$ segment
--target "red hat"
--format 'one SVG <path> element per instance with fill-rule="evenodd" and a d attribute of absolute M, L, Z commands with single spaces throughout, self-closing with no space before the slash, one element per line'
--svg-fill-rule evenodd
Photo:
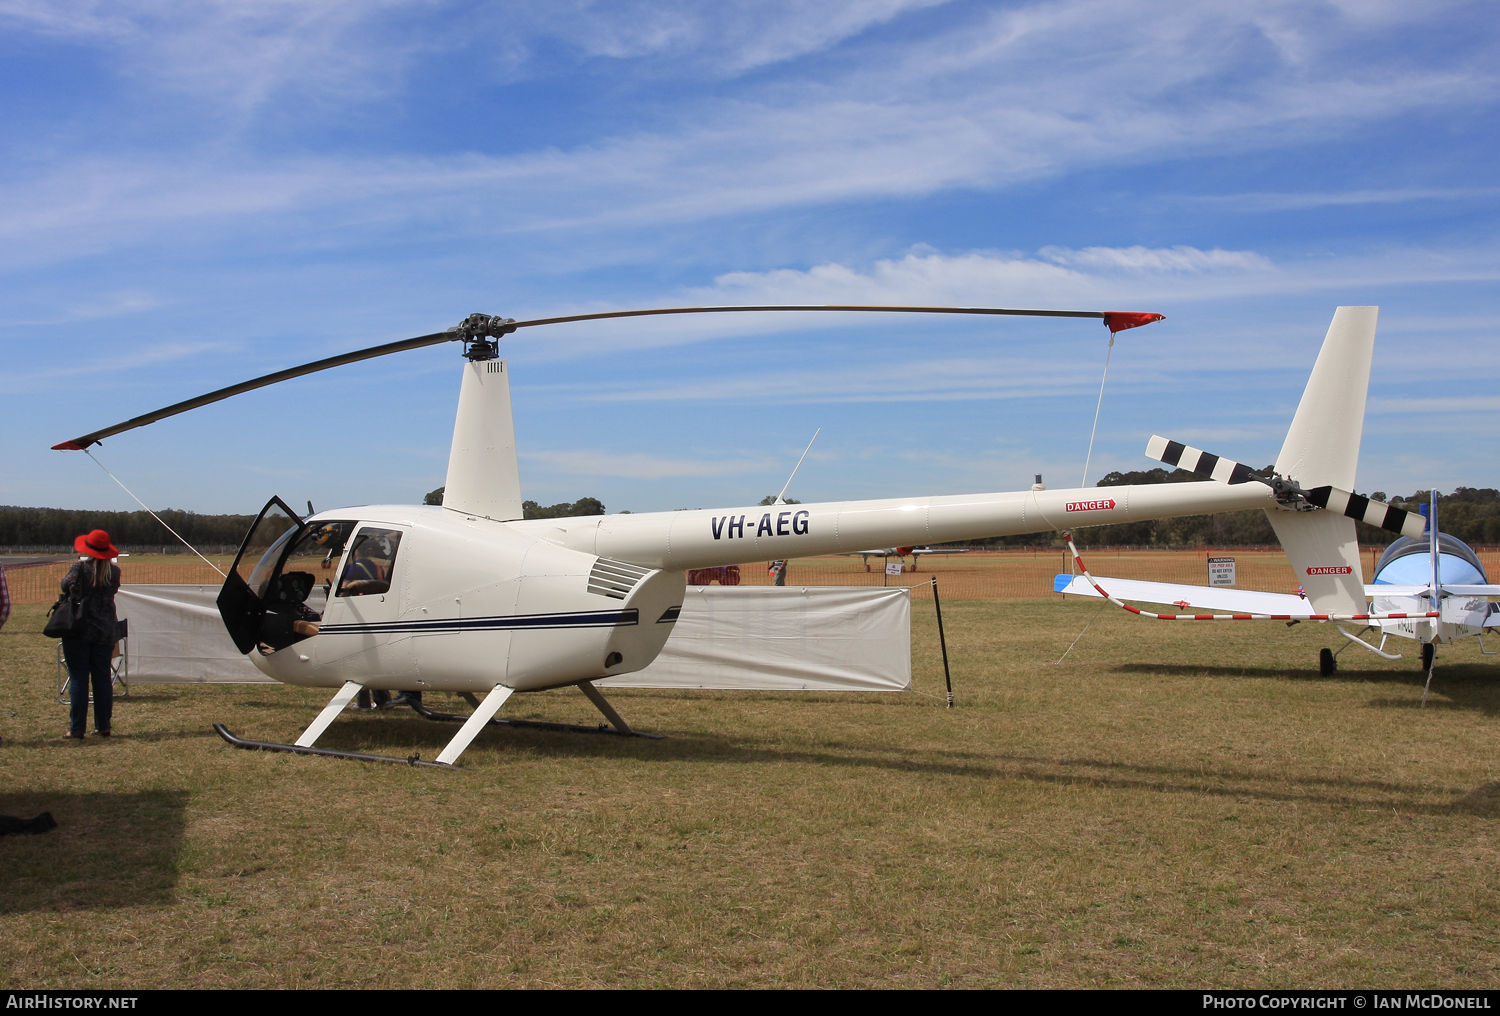
<path fill-rule="evenodd" d="M 95 530 L 85 536 L 79 536 L 75 541 L 75 551 L 99 559 L 108 560 L 119 556 L 119 551 L 113 546 L 108 533 L 102 530 Z"/>

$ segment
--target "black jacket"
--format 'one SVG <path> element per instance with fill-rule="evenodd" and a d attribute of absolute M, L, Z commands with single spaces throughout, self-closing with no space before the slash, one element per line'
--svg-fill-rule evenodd
<path fill-rule="evenodd" d="M 117 618 L 114 599 L 121 582 L 121 570 L 116 564 L 110 566 L 110 583 L 97 589 L 92 585 L 93 560 L 76 562 L 61 582 L 62 591 L 81 600 L 83 605 L 83 629 L 79 637 L 90 643 L 113 645 L 116 640 Z"/>

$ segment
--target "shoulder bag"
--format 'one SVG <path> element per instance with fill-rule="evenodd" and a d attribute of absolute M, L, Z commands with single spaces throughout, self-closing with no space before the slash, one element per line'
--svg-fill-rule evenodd
<path fill-rule="evenodd" d="M 42 631 L 44 636 L 61 639 L 82 631 L 83 604 L 81 600 L 72 598 L 68 593 L 63 593 L 50 609 L 49 617 Z"/>

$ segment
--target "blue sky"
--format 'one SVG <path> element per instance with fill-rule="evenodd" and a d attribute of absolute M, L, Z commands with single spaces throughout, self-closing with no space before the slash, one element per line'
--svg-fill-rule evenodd
<path fill-rule="evenodd" d="M 1141 449 L 1154 431 L 1260 466 L 1273 460 L 1335 305 L 1382 306 L 1358 484 L 1362 491 L 1499 485 L 1500 354 L 1492 308 L 1500 279 L 1499 28 L 1492 5 L 1473 3 L 940 2 L 920 0 L 802 3 L 91 2 L 0 0 L 0 503 L 122 510 L 135 505 L 84 455 L 49 451 L 52 443 L 227 384 L 308 360 L 447 327 L 475 310 L 515 317 L 694 302 L 929 303 L 1160 311 L 1168 320 L 1118 337 L 1089 475 L 1148 466 Z M 778 490 L 816 427 L 823 433 L 789 494 L 807 500 L 1017 489 L 1041 471 L 1051 486 L 1077 485 L 1083 468 L 1108 333 L 1094 321 L 797 317 L 656 320 L 538 329 L 508 339 L 525 496 L 547 503 L 596 495 L 614 512 L 744 503 Z M 443 481 L 461 361 L 446 346 L 384 358 L 252 394 L 106 441 L 98 457 L 153 507 L 249 512 L 274 493 L 299 506 L 413 501 Z"/>

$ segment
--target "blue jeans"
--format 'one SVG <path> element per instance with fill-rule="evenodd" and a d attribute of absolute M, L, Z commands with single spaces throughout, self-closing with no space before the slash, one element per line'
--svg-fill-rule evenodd
<path fill-rule="evenodd" d="M 95 712 L 95 724 L 97 731 L 110 731 L 113 704 L 111 662 L 112 645 L 92 643 L 82 639 L 63 639 L 62 644 L 70 680 L 70 732 L 77 738 L 85 735 L 90 682 L 92 683 Z"/>

